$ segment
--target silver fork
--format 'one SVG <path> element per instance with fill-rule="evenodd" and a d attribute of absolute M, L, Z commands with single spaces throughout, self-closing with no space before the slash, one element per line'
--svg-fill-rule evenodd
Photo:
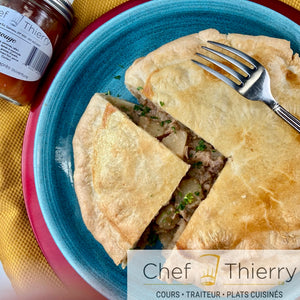
<path fill-rule="evenodd" d="M 195 60 L 192 61 L 230 86 L 247 99 L 255 101 L 262 101 L 266 104 L 278 115 L 300 133 L 300 120 L 298 119 L 285 109 L 276 101 L 272 95 L 270 87 L 270 78 L 266 69 L 257 61 L 243 52 L 229 46 L 213 41 L 207 41 L 211 44 L 226 50 L 234 54 L 248 62 L 253 67 L 251 68 L 237 60 L 225 54 L 210 48 L 202 46 L 202 48 L 220 57 L 234 65 L 244 72 L 246 76 L 243 75 L 220 62 L 207 56 L 197 53 L 197 55 L 219 67 L 227 72 L 239 81 L 239 85 L 232 80 L 213 69 Z"/>

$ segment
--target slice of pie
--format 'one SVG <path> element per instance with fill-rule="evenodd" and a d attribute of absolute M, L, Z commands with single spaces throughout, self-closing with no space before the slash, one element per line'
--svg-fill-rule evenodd
<path fill-rule="evenodd" d="M 73 140 L 74 162 L 75 167 L 74 176 L 74 184 L 84 222 L 93 235 L 103 246 L 107 252 L 117 265 L 126 262 L 127 250 L 134 247 L 149 224 L 163 206 L 167 204 L 182 178 L 190 167 L 156 139 L 132 122 L 129 117 L 106 100 L 104 95 L 96 94 L 91 100 L 76 129 Z"/>

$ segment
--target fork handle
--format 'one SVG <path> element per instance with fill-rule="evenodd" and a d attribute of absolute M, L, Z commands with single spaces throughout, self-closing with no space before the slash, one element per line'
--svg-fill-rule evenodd
<path fill-rule="evenodd" d="M 299 133 L 300 133 L 300 120 L 298 119 L 289 112 L 284 108 L 281 105 L 277 104 L 272 108 L 274 112 L 278 115 L 284 120 L 291 126 Z"/>

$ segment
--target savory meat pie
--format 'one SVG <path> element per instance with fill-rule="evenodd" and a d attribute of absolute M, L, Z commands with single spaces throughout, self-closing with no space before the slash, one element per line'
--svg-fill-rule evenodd
<path fill-rule="evenodd" d="M 294 54 L 288 41 L 264 36 L 251 36 L 236 34 L 223 35 L 212 28 L 171 42 L 135 61 L 126 73 L 125 80 L 127 87 L 141 104 L 135 104 L 103 94 L 96 94 L 91 100 L 78 125 L 73 140 L 75 170 L 74 183 L 84 222 L 95 238 L 99 241 L 116 264 L 126 263 L 126 250 L 152 244 L 159 238 L 165 248 L 190 249 L 300 249 L 300 135 L 262 103 L 246 100 L 232 89 L 193 63 L 191 59 L 199 59 L 195 56 L 210 39 L 237 48 L 258 60 L 269 72 L 271 79 L 271 88 L 275 99 L 295 115 L 300 117 L 300 60 L 298 54 Z"/>

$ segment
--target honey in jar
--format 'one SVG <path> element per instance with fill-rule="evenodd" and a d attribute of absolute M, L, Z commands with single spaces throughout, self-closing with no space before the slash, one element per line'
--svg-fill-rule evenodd
<path fill-rule="evenodd" d="M 41 79 L 52 57 L 54 51 L 62 37 L 70 27 L 73 19 L 73 11 L 70 2 L 66 0 L 0 0 L 0 97 L 9 101 L 15 104 L 24 105 L 29 104 L 32 100 Z"/>

